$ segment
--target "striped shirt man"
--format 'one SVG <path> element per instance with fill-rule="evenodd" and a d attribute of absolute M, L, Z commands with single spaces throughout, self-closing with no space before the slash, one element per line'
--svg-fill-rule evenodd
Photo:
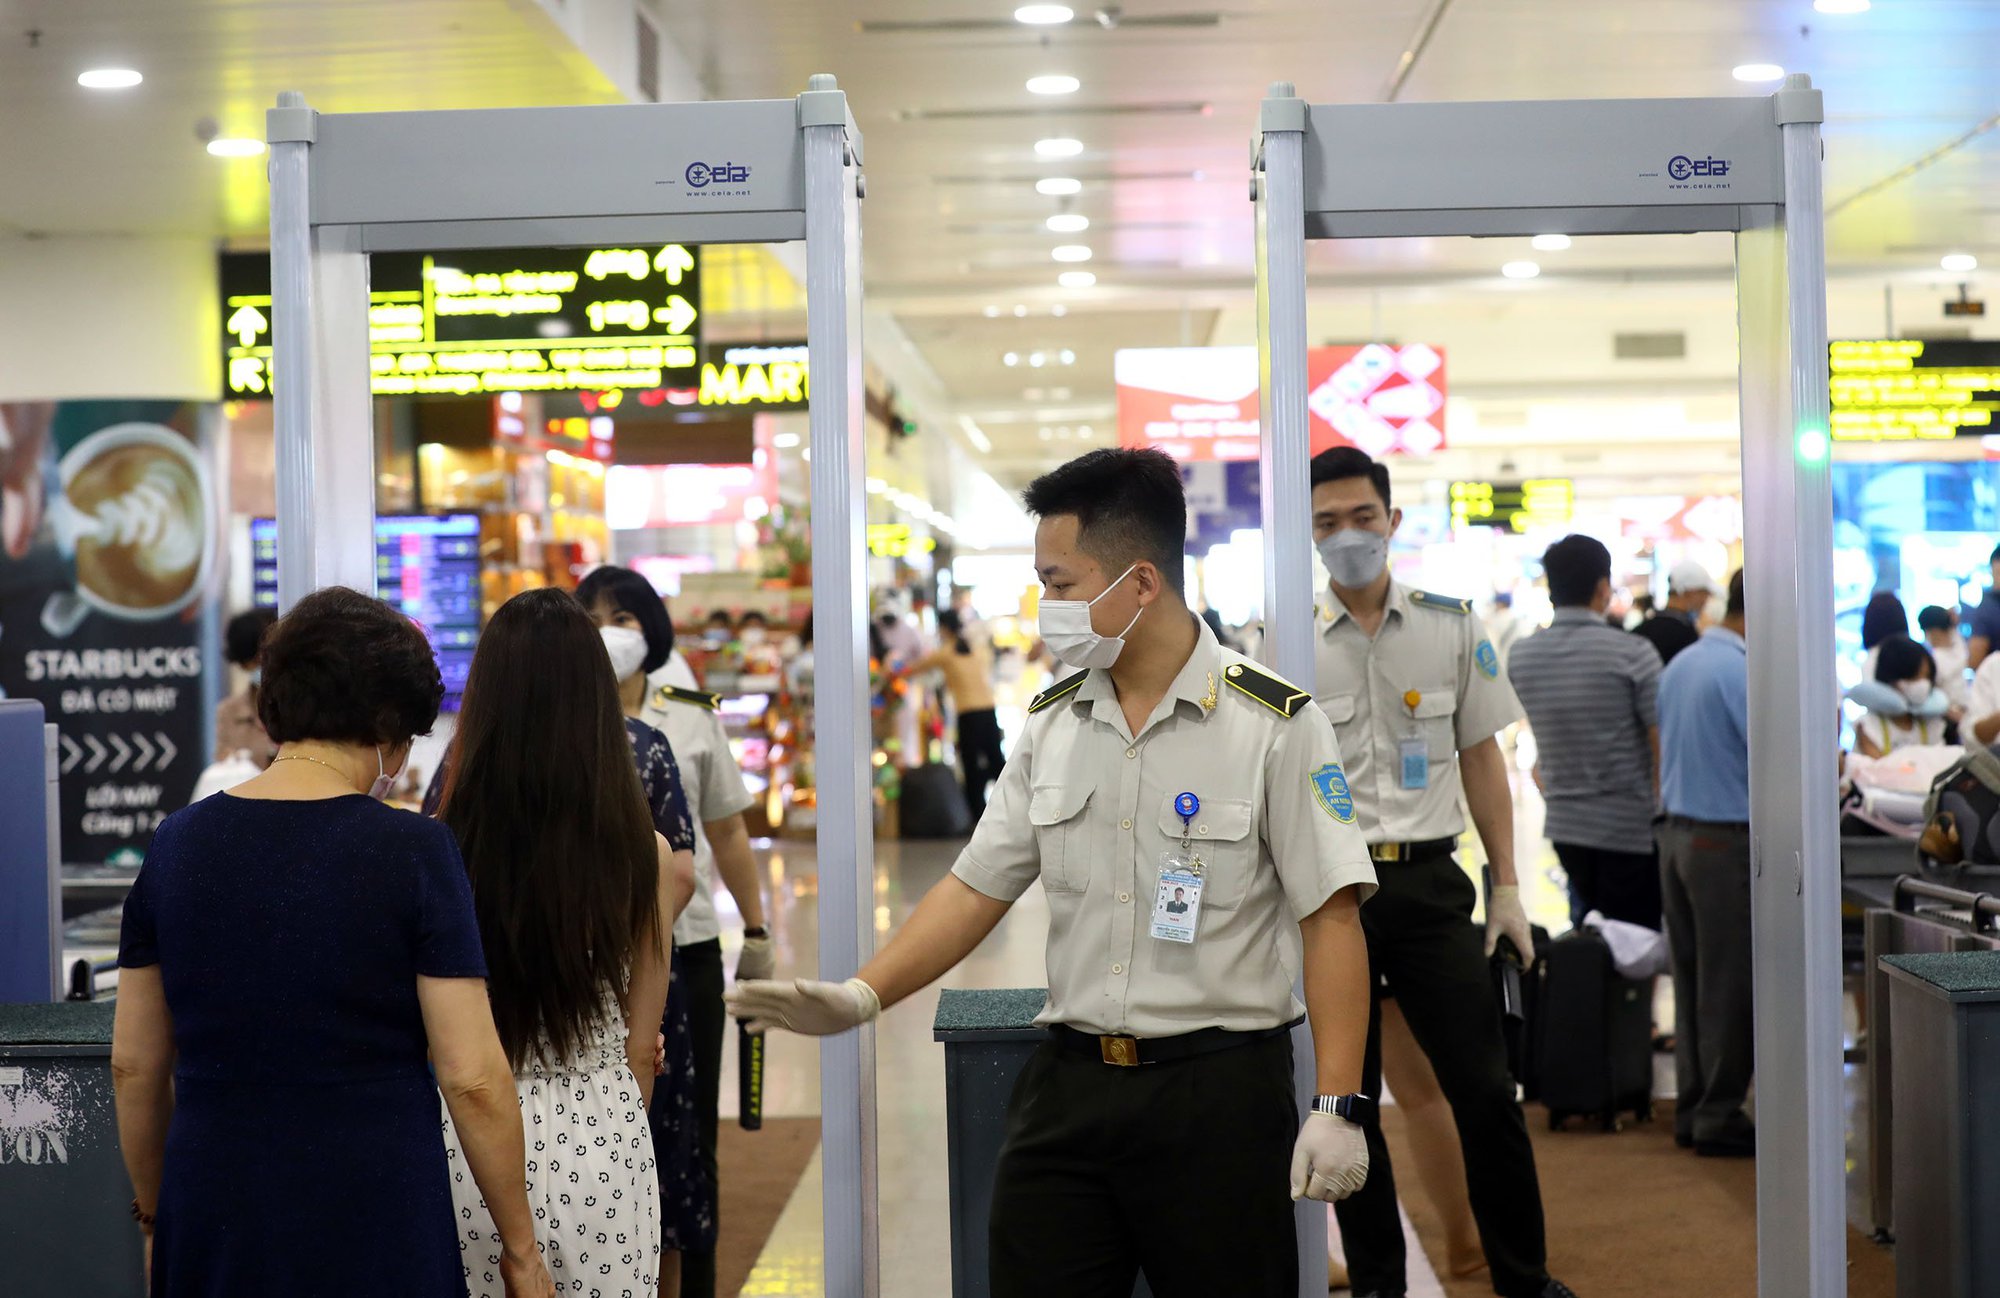
<path fill-rule="evenodd" d="M 1653 820 L 1658 803 L 1655 774 L 1658 739 L 1657 690 L 1662 667 L 1658 653 L 1647 640 L 1610 626 L 1589 606 L 1558 607 L 1551 625 L 1516 643 L 1508 661 L 1509 678 L 1532 726 L 1546 811 L 1545 830 L 1570 876 L 1574 896 L 1610 917 L 1659 927 L 1657 869 L 1653 862 Z"/>

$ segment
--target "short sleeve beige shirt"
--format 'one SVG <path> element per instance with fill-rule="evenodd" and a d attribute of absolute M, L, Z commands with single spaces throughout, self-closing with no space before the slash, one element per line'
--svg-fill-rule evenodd
<path fill-rule="evenodd" d="M 1210 1027 L 1249 1031 L 1278 1027 L 1304 1013 L 1291 988 L 1303 968 L 1300 922 L 1346 886 L 1371 894 L 1376 882 L 1340 773 L 1335 734 L 1317 706 L 1305 700 L 1291 716 L 1229 685 L 1231 671 L 1260 671 L 1200 626 L 1196 650 L 1138 736 L 1130 733 L 1108 672 L 1092 670 L 1074 690 L 1030 714 L 973 837 L 953 873 L 982 894 L 1011 903 L 1040 878 L 1052 912 L 1047 954 L 1050 1003 L 1040 1020 L 1095 1033 L 1164 1038 Z M 1207 867 L 1197 938 L 1190 946 L 1154 938 L 1149 931 L 1163 857 L 1178 848 L 1184 828 L 1173 802 L 1184 791 L 1201 800 L 1188 834 Z"/>
<path fill-rule="evenodd" d="M 1317 651 L 1317 699 L 1336 729 L 1363 836 L 1368 843 L 1415 842 L 1455 836 L 1464 830 L 1457 755 L 1524 716 L 1481 622 L 1462 600 L 1413 591 L 1391 579 L 1383 622 L 1371 639 L 1330 593 L 1322 606 Z M 1402 745 L 1421 741 L 1428 767 L 1424 788 L 1404 788 Z"/>
<path fill-rule="evenodd" d="M 721 720 L 713 710 L 696 703 L 665 697 L 657 689 L 651 692 L 640 719 L 660 730 L 667 738 L 682 777 L 683 790 L 694 822 L 696 891 L 674 925 L 674 941 L 679 946 L 717 939 L 722 931 L 714 899 L 716 867 L 714 850 L 704 827 L 708 823 L 722 820 L 748 809 L 754 801 L 731 750 Z"/>

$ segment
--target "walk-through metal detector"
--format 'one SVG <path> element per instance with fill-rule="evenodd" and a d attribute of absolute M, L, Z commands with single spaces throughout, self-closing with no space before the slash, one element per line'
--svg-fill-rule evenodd
<path fill-rule="evenodd" d="M 1253 168 L 1263 436 L 1262 475 L 1268 662 L 1302 684 L 1314 680 L 1308 467 L 1305 240 L 1315 238 L 1644 234 L 1728 231 L 1736 236 L 1749 672 L 1758 1103 L 1759 1298 L 1827 1298 L 1845 1293 L 1845 1249 L 1835 685 L 1820 93 L 1796 74 L 1774 95 L 1758 98 L 1486 103 L 1310 105 L 1280 82 L 1264 102 Z M 1304 1298 L 1326 1292 L 1317 1213 L 1300 1239 Z M 1303 1041 L 1301 1078 L 1311 1086 L 1310 1040 Z"/>
<path fill-rule="evenodd" d="M 859 198 L 863 195 L 862 139 L 833 76 L 815 75 L 806 93 L 789 100 L 320 115 L 290 92 L 268 113 L 279 590 L 282 607 L 325 585 L 375 592 L 373 444 L 368 310 L 369 254 L 400 250 L 806 241 L 809 358 L 815 385 L 810 414 L 818 744 L 819 977 L 839 982 L 853 976 L 873 949 L 873 854 L 868 749 Z M 840 1298 L 868 1298 L 879 1289 L 873 1028 L 821 1042 L 825 1291 Z"/>

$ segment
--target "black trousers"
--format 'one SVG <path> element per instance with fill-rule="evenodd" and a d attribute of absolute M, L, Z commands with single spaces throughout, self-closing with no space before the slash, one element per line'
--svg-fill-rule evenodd
<path fill-rule="evenodd" d="M 989 1223 L 991 1292 L 994 1298 L 1129 1298 L 1141 1270 L 1157 1298 L 1297 1298 L 1297 1237 L 1287 1178 L 1300 1118 L 1293 1088 L 1291 1039 L 1283 1034 L 1217 1053 L 1137 1068 L 1117 1068 L 1046 1042 L 1025 1066 L 1013 1090 Z"/>
<path fill-rule="evenodd" d="M 967 803 L 972 823 L 976 825 L 984 810 L 988 785 L 999 778 L 1004 762 L 1001 732 L 994 709 L 988 708 L 960 713 L 958 717 L 958 744 Z"/>
<path fill-rule="evenodd" d="M 1753 1134 L 1754 1125 L 1744 1109 L 1754 1072 L 1754 989 L 1750 843 L 1747 828 L 1671 818 L 1658 827 L 1676 1007 L 1677 1136 L 1698 1141 L 1729 1141 Z"/>
<path fill-rule="evenodd" d="M 718 1227 L 720 1223 L 720 1195 L 717 1154 L 721 1060 L 726 1023 L 722 950 L 719 938 L 678 947 L 683 985 L 686 989 L 690 1030 L 693 1040 L 695 1062 L 694 1077 L 698 1118 L 698 1153 L 711 1185 L 717 1187 Z M 714 1253 L 686 1251 L 682 1255 L 682 1298 L 713 1298 L 716 1285 L 716 1261 Z"/>
<path fill-rule="evenodd" d="M 1450 1102 L 1462 1146 L 1470 1201 L 1496 1292 L 1506 1298 L 1538 1298 L 1547 1283 L 1544 1219 L 1532 1149 L 1508 1067 L 1497 1004 L 1479 930 L 1469 922 L 1476 895 L 1472 882 L 1448 854 L 1426 860 L 1378 865 L 1379 890 L 1360 910 L 1373 970 L 1387 984 Z M 1366 1124 L 1371 1173 L 1363 1189 L 1335 1206 L 1355 1293 L 1400 1296 L 1407 1291 L 1406 1261 L 1393 1172 L 1378 1122 Z M 1363 1080 L 1367 1095 L 1381 1095 L 1380 1002 L 1371 1013 Z"/>
<path fill-rule="evenodd" d="M 1662 930 L 1662 887 L 1659 857 L 1650 842 L 1644 852 L 1623 852 L 1571 843 L 1554 842 L 1554 849 L 1570 883 L 1573 900 L 1582 907 L 1572 915 L 1575 922 L 1594 909 L 1609 919 L 1632 923 L 1657 931 Z"/>

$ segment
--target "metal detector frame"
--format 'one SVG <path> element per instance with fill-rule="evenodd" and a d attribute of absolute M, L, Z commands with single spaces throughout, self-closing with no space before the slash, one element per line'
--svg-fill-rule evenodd
<path fill-rule="evenodd" d="M 1310 238 L 1732 232 L 1736 237 L 1749 662 L 1756 1057 L 1759 1096 L 1758 1225 L 1760 1298 L 1829 1298 L 1846 1293 L 1835 683 L 1820 93 L 1800 74 L 1767 98 L 1311 106 L 1280 82 L 1263 103 L 1253 167 L 1263 437 L 1262 480 L 1268 662 L 1285 677 L 1310 685 L 1315 673 L 1310 537 L 1305 241 Z M 1321 1234 L 1301 1229 L 1302 1296 L 1326 1292 Z M 1310 1038 L 1300 1033 L 1301 1080 L 1312 1085 Z"/>
<path fill-rule="evenodd" d="M 319 115 L 291 91 L 268 113 L 279 595 L 282 608 L 329 584 L 375 593 L 375 477 L 368 321 L 369 253 L 387 251 L 670 242 L 690 243 L 806 241 L 808 352 L 816 388 L 809 412 L 818 696 L 819 977 L 842 982 L 873 952 L 873 843 L 868 761 L 863 383 L 859 204 L 864 191 L 861 136 L 833 76 L 817 74 L 795 100 Z M 870 1298 L 879 1291 L 874 1036 L 872 1026 L 820 1043 L 825 1289 L 840 1298 Z M 697 164 L 727 164 L 731 183 L 715 186 Z"/>

